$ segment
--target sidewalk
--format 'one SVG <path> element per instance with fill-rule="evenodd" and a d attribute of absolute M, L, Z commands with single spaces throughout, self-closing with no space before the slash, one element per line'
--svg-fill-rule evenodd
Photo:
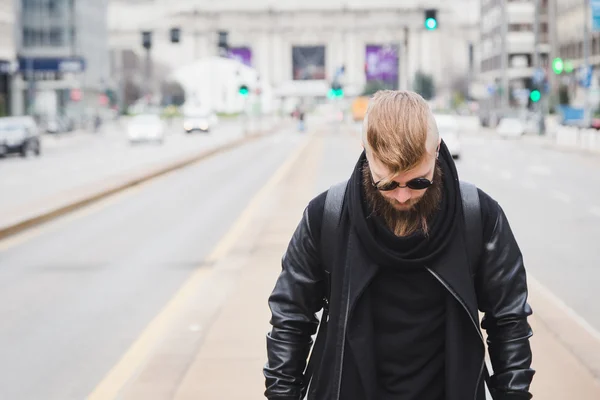
<path fill-rule="evenodd" d="M 323 139 L 317 135 L 312 138 L 292 166 L 265 195 L 263 204 L 248 222 L 233 246 L 211 267 L 210 278 L 196 288 L 195 303 L 188 305 L 184 314 L 172 328 L 171 332 L 119 397 L 124 399 L 165 400 L 169 399 L 182 400 L 263 400 L 264 384 L 262 368 L 266 360 L 265 337 L 270 328 L 267 300 L 280 270 L 281 257 L 307 203 L 314 195 L 314 183 L 320 173 L 319 168 L 325 157 Z M 600 400 L 600 385 L 589 370 L 565 347 L 537 314 L 530 320 L 535 333 L 532 343 L 534 354 L 534 367 L 537 371 L 533 387 L 534 398 L 546 400 Z M 536 291 L 532 291 L 532 306 L 544 308 L 544 300 Z"/>

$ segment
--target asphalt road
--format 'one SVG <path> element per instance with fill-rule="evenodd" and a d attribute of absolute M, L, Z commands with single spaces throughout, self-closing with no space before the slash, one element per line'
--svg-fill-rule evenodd
<path fill-rule="evenodd" d="M 19 243 L 4 248 L 0 241 L 0 354 L 0 399 L 36 399 L 55 400 L 82 399 L 94 388 L 193 271 L 202 267 L 203 260 L 237 217 L 252 196 L 283 162 L 301 139 L 296 133 L 284 132 L 216 156 L 187 169 L 169 175 L 81 213 L 79 217 L 68 217 L 43 227 L 40 233 Z"/>
<path fill-rule="evenodd" d="M 524 260 L 531 278 L 537 280 L 596 329 L 600 332 L 600 292 L 598 288 L 600 281 L 600 177 L 600 156 L 546 148 L 516 140 L 504 140 L 488 136 L 464 140 L 464 157 L 458 164 L 462 178 L 475 183 L 498 201 L 506 213 L 524 255 Z"/>
<path fill-rule="evenodd" d="M 124 125 L 112 124 L 104 128 L 101 133 L 78 132 L 72 135 L 57 136 L 43 135 L 43 156 L 24 159 L 18 156 L 12 156 L 0 159 L 0 209 L 0 226 L 3 219 L 2 215 L 19 215 L 32 209 L 42 208 L 45 201 L 53 201 L 63 193 L 132 171 L 167 162 L 171 160 L 198 153 L 226 142 L 237 139 L 243 135 L 242 125 L 238 122 L 224 120 L 208 134 L 202 133 L 185 134 L 179 123 L 174 123 L 169 130 L 163 146 L 151 143 L 132 145 L 127 140 Z"/>
<path fill-rule="evenodd" d="M 0 399 L 83 399 L 108 372 L 193 271 L 203 267 L 203 260 L 236 219 L 249 200 L 304 139 L 296 133 L 287 132 L 249 144 L 153 182 L 70 217 L 42 227 L 39 233 L 25 235 L 10 246 L 0 244 L 0 339 L 2 345 L 0 361 Z M 481 134 L 463 137 L 463 156 L 456 164 L 462 178 L 475 183 L 500 202 L 506 213 L 524 254 L 529 275 L 544 285 L 595 328 L 600 331 L 600 304 L 598 263 L 600 259 L 600 178 L 597 174 L 600 158 L 581 154 L 546 149 L 519 141 L 508 141 Z M 319 162 L 319 175 L 312 185 L 315 195 L 337 181 L 347 178 L 361 149 L 357 140 L 342 134 L 329 134 L 324 144 L 324 155 Z"/>

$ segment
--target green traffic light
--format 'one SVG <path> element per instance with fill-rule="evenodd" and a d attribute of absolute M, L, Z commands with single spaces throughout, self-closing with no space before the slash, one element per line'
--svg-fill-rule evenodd
<path fill-rule="evenodd" d="M 247 86 L 244 85 L 239 88 L 239 94 L 245 97 L 246 96 L 249 94 L 249 90 Z"/>
<path fill-rule="evenodd" d="M 437 20 L 433 18 L 427 18 L 425 21 L 425 25 L 426 29 L 431 30 L 435 30 L 437 27 Z"/>
<path fill-rule="evenodd" d="M 555 74 L 560 74 L 563 72 L 564 68 L 564 63 L 562 59 L 557 57 L 557 58 L 554 59 L 552 63 L 552 68 Z"/>
<path fill-rule="evenodd" d="M 532 90 L 530 94 L 530 98 L 532 102 L 538 102 L 541 98 L 541 94 L 539 90 Z"/>
<path fill-rule="evenodd" d="M 570 60 L 568 60 L 564 62 L 564 71 L 567 73 L 571 73 L 573 70 L 574 69 L 573 64 Z"/>
<path fill-rule="evenodd" d="M 328 98 L 332 99 L 336 98 L 340 98 L 344 96 L 344 94 L 343 89 L 330 89 L 328 93 Z"/>

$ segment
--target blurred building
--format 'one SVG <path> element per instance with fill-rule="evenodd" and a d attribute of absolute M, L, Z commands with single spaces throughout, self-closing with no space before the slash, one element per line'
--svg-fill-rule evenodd
<path fill-rule="evenodd" d="M 140 30 L 153 30 L 152 57 L 167 63 L 174 69 L 217 55 L 219 32 L 226 32 L 231 54 L 243 63 L 256 69 L 262 81 L 268 83 L 277 97 L 325 97 L 332 79 L 344 67 L 343 81 L 346 95 L 360 94 L 368 81 L 379 80 L 394 88 L 411 88 L 417 69 L 432 75 L 439 90 L 449 90 L 457 79 L 466 79 L 469 63 L 469 43 L 477 39 L 478 27 L 477 23 L 478 11 L 472 0 L 452 2 L 434 0 L 427 2 L 427 7 L 438 8 L 439 30 L 429 32 L 424 29 L 423 5 L 421 1 L 363 0 L 346 1 L 336 0 L 307 0 L 302 2 L 283 0 L 275 2 L 263 0 L 213 2 L 204 0 L 189 0 L 178 2 L 159 0 L 147 0 L 134 3 L 121 0 L 112 0 L 110 13 L 111 43 L 116 46 L 128 46 L 143 55 Z M 174 27 L 181 28 L 181 42 L 176 44 L 170 42 L 169 30 Z"/>
<path fill-rule="evenodd" d="M 531 88 L 532 80 L 535 71 L 534 56 L 536 47 L 534 29 L 536 18 L 539 22 L 538 48 L 540 56 L 540 66 L 547 72 L 549 67 L 550 39 L 549 30 L 550 14 L 547 0 L 538 0 L 540 9 L 537 14 L 535 8 L 536 0 L 481 0 L 481 11 L 480 76 L 481 82 L 487 87 L 487 108 L 502 108 L 519 105 L 519 94 L 527 93 L 519 89 Z M 523 100 L 521 96 L 521 106 Z"/>
<path fill-rule="evenodd" d="M 16 69 L 15 57 L 16 53 L 14 35 L 15 13 L 13 0 L 0 0 L 0 116 L 6 115 L 10 113 L 10 102 L 12 75 Z"/>
<path fill-rule="evenodd" d="M 119 109 L 122 110 L 139 100 L 149 92 L 154 92 L 159 91 L 161 85 L 167 81 L 171 69 L 162 62 L 153 60 L 150 67 L 151 71 L 150 77 L 147 77 L 146 64 L 146 57 L 142 54 L 118 43 L 111 46 L 110 51 L 110 77 L 107 82 L 107 86 L 116 93 L 116 97 L 118 101 Z M 158 101 L 161 99 L 154 99 Z"/>
<path fill-rule="evenodd" d="M 600 32 L 594 30 L 592 26 L 592 17 L 591 2 L 586 2 L 570 0 L 555 0 L 556 28 L 554 33 L 555 47 L 554 57 L 563 58 L 566 69 L 563 74 L 554 77 L 554 88 L 561 84 L 567 86 L 571 95 L 571 104 L 575 106 L 583 106 L 585 99 L 585 89 L 577 84 L 579 69 L 585 65 L 584 23 L 587 12 L 589 33 L 588 40 L 588 62 L 593 68 L 593 77 L 591 81 L 591 88 L 589 100 L 593 112 L 599 108 L 600 96 L 599 74 L 600 60 Z"/>
<path fill-rule="evenodd" d="M 17 19 L 18 27 L 17 47 L 19 71 L 14 83 L 13 110 L 18 114 L 29 113 L 45 117 L 61 115 L 69 116 L 78 121 L 106 106 L 106 97 L 104 93 L 109 72 L 107 19 L 108 0 L 72 0 L 68 1 L 46 0 L 18 0 L 17 5 Z"/>

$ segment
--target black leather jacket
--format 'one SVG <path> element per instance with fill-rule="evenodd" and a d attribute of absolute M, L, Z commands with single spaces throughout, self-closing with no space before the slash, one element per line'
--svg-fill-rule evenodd
<path fill-rule="evenodd" d="M 532 333 L 526 318 L 532 313 L 527 301 L 526 277 L 521 254 L 505 216 L 499 205 L 480 190 L 484 231 L 484 248 L 475 277 L 458 273 L 456 268 L 444 264 L 427 266 L 428 270 L 441 282 L 456 300 L 456 311 L 449 310 L 456 328 L 449 343 L 456 343 L 456 358 L 461 362 L 450 361 L 457 377 L 455 395 L 447 398 L 484 400 L 483 383 L 484 347 L 478 321 L 478 309 L 485 314 L 481 325 L 487 332 L 487 342 L 494 373 L 491 379 L 491 389 L 495 400 L 530 399 L 529 387 L 535 372 L 530 368 L 532 356 L 529 341 Z M 327 287 L 325 274 L 320 261 L 319 237 L 324 198 L 324 193 L 309 204 L 291 240 L 282 261 L 283 268 L 269 300 L 272 330 L 267 336 L 268 361 L 264 369 L 266 380 L 266 398 L 273 400 L 299 400 L 306 380 L 303 374 L 312 343 L 311 336 L 317 332 L 318 320 L 315 314 L 322 308 Z M 343 378 L 350 380 L 353 374 L 343 357 L 345 344 L 352 346 L 347 329 L 351 318 L 341 305 L 356 301 L 352 294 L 342 289 L 337 290 L 334 281 L 326 346 L 317 379 L 312 382 L 308 398 L 318 400 L 365 399 L 369 396 L 340 395 L 343 389 L 334 385 Z M 359 285 L 367 285 L 372 276 L 353 276 L 350 271 L 350 278 Z M 340 228 L 340 238 L 351 236 L 347 218 Z M 355 346 L 355 359 L 363 360 L 359 346 Z"/>

